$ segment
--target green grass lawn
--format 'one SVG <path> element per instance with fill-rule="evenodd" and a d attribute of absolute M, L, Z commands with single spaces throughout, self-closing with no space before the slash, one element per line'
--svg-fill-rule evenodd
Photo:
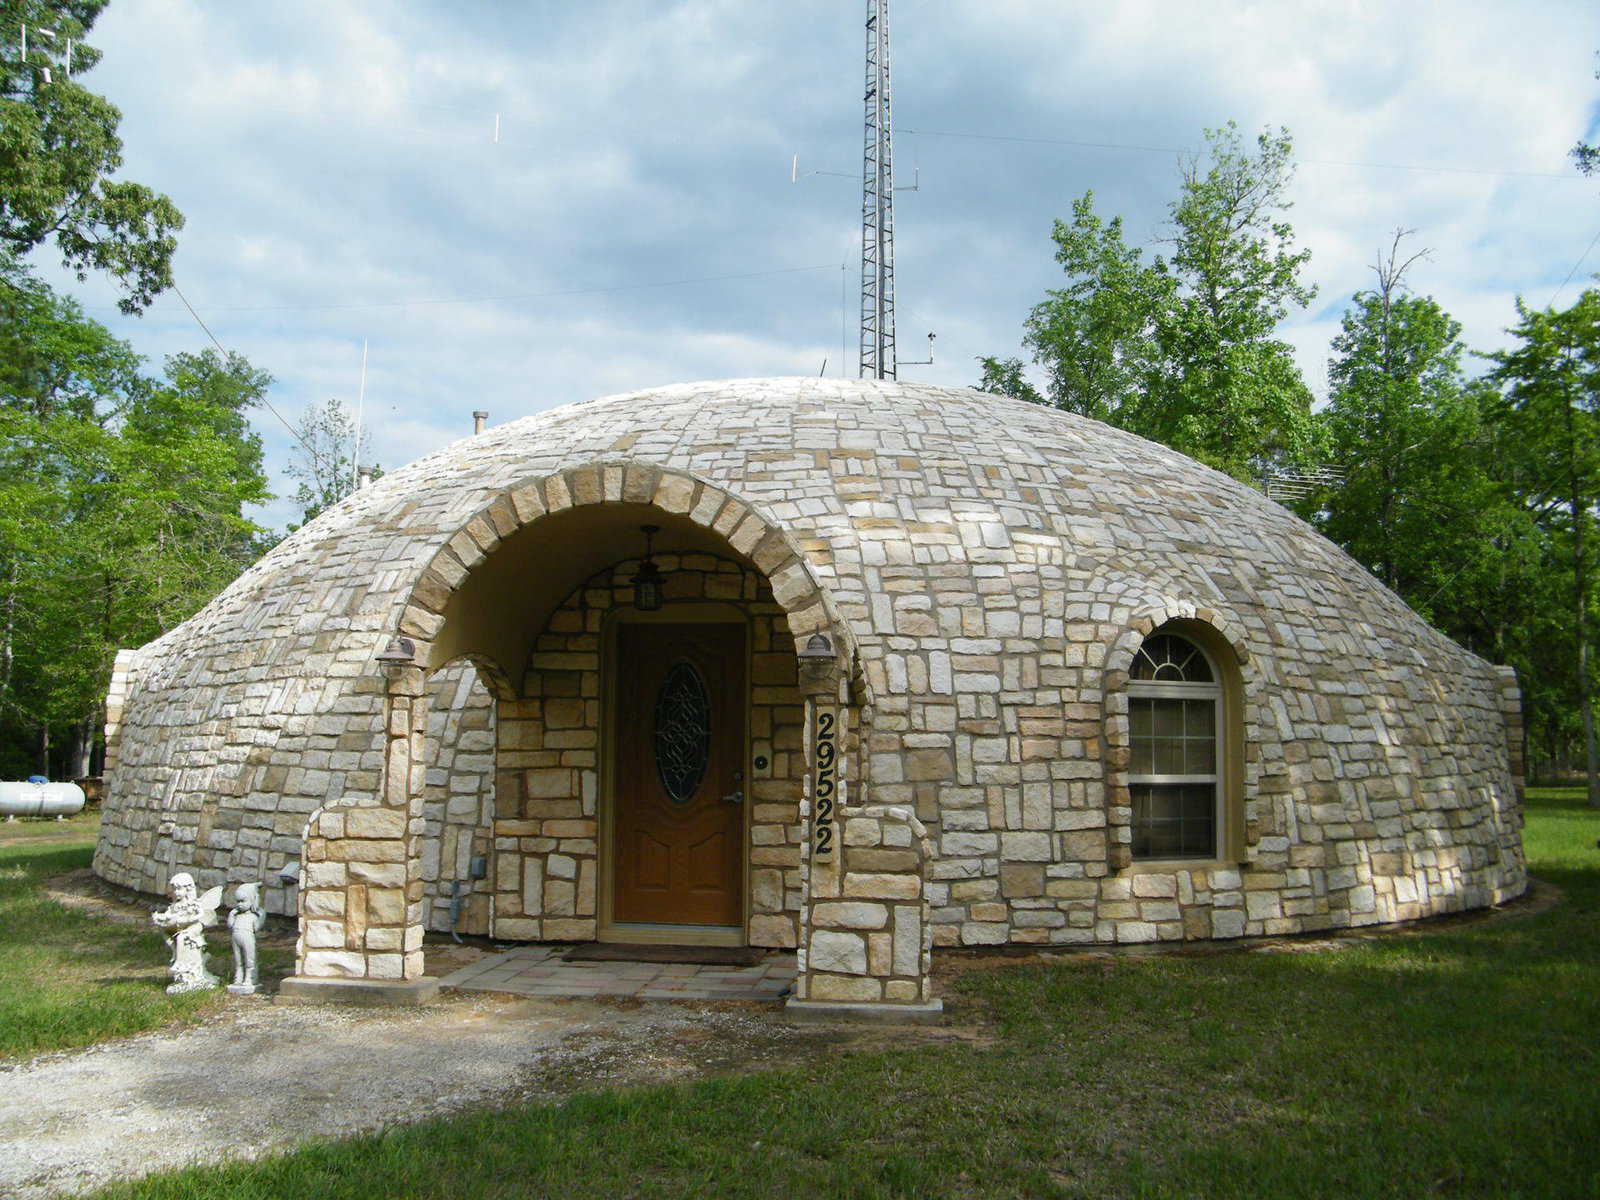
<path fill-rule="evenodd" d="M 1466 1197 L 1600 1196 L 1600 818 L 1567 789 L 1531 795 L 1526 843 L 1534 871 L 1565 891 L 1565 903 L 1537 917 L 1441 926 L 1426 932 L 1299 952 L 1069 958 L 1047 965 L 971 972 L 962 977 L 957 1004 L 987 1010 L 1001 1031 L 997 1045 L 950 1044 L 815 1060 L 804 1066 L 686 1085 L 584 1095 L 557 1105 L 482 1111 L 235 1165 L 192 1169 L 110 1188 L 104 1197 L 325 1197 L 698 1196 Z"/>
<path fill-rule="evenodd" d="M 89 841 L 91 846 L 99 828 L 100 816 L 98 809 L 85 809 L 77 814 L 60 820 L 53 818 L 18 818 L 10 821 L 0 820 L 0 845 L 21 841 L 38 840 L 51 841 L 62 840 Z"/>
<path fill-rule="evenodd" d="M 0 1060 L 75 1047 L 108 1037 L 141 1032 L 172 1020 L 189 1018 L 216 1001 L 213 995 L 167 996 L 164 991 L 168 953 L 160 935 L 69 909 L 40 893 L 44 878 L 89 865 L 99 816 L 92 814 L 64 822 L 26 821 L 0 825 Z"/>

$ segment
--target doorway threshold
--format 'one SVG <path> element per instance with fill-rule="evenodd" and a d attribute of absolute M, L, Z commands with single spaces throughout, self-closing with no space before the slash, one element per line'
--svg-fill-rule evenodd
<path fill-rule="evenodd" d="M 714 925 L 642 922 L 613 922 L 602 927 L 599 933 L 599 941 L 605 943 L 743 947 L 748 943 L 743 925 Z"/>
<path fill-rule="evenodd" d="M 531 997 L 606 998 L 629 997 L 645 1000 L 730 1000 L 776 1002 L 791 992 L 796 974 L 796 955 L 792 952 L 768 952 L 755 966 L 735 967 L 680 963 L 619 962 L 565 962 L 568 945 L 529 944 L 480 959 L 440 979 L 441 988 L 511 994 Z"/>
<path fill-rule="evenodd" d="M 653 943 L 590 942 L 577 944 L 562 955 L 565 962 L 624 962 L 665 963 L 744 967 L 759 964 L 768 952 L 756 947 Z"/>

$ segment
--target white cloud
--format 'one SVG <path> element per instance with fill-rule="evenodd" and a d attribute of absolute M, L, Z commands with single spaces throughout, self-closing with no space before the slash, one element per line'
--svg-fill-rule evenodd
<path fill-rule="evenodd" d="M 107 56 L 86 82 L 123 109 L 127 176 L 170 193 L 188 217 L 178 260 L 179 284 L 220 338 L 278 377 L 272 401 L 291 421 L 327 395 L 355 396 L 362 338 L 372 345 L 368 396 L 376 454 L 391 467 L 469 430 L 471 409 L 488 407 L 497 423 L 556 403 L 680 379 L 839 369 L 839 261 L 848 261 L 846 343 L 854 355 L 859 186 L 849 178 L 788 179 L 789 163 L 852 175 L 859 169 L 862 21 L 860 0 L 789 6 L 619 0 L 583 5 L 202 4 L 199 0 L 113 0 L 91 39 Z M 1411 281 L 1462 320 L 1469 345 L 1499 346 L 1517 294 L 1545 304 L 1600 226 L 1600 183 L 1352 163 L 1568 174 L 1567 148 L 1597 128 L 1594 12 L 1573 0 L 1530 7 L 1483 0 L 1392 6 L 1140 0 L 1105 6 L 1038 0 L 896 0 L 894 31 L 900 181 L 921 187 L 897 196 L 902 357 L 924 358 L 928 328 L 939 332 L 935 366 L 906 369 L 907 378 L 970 384 L 979 354 L 1016 354 L 1026 313 L 1058 281 L 1049 225 L 1090 187 L 1103 214 L 1125 213 L 1130 236 L 1154 241 L 1177 183 L 1174 154 L 1131 147 L 1199 147 L 1204 126 L 1290 127 L 1301 159 L 1291 217 L 1321 296 L 1284 328 L 1312 388 L 1322 390 L 1329 335 L 1394 227 L 1414 228 L 1433 254 Z M 95 312 L 151 359 L 205 342 L 180 302 L 167 296 L 141 322 Z M 1123 149 L 912 135 L 914 129 L 1121 145 Z M 115 293 L 97 279 L 68 288 L 88 305 L 112 305 Z M 290 439 L 263 416 L 270 463 L 281 468 Z M 633 286 L 784 269 L 790 272 L 672 287 Z M 1565 292 L 1569 300 L 1600 265 L 1599 251 Z"/>

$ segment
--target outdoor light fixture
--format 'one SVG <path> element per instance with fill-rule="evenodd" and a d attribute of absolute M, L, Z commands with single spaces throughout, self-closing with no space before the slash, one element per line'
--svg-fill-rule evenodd
<path fill-rule="evenodd" d="M 646 537 L 645 557 L 634 578 L 635 606 L 639 611 L 650 612 L 659 611 L 664 604 L 662 573 L 652 560 L 652 543 L 654 535 L 660 531 L 660 527 L 655 525 L 643 525 L 639 527 Z"/>
<path fill-rule="evenodd" d="M 797 657 L 803 661 L 831 661 L 834 657 L 834 649 L 831 639 L 824 633 L 816 632 L 809 637 L 804 647 L 797 652 Z"/>

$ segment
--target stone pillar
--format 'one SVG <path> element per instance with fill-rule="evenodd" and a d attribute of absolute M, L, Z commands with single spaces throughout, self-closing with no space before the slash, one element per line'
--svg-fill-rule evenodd
<path fill-rule="evenodd" d="M 427 711 L 422 669 L 413 663 L 410 640 L 397 639 L 378 659 L 385 679 L 383 780 L 378 795 L 329 804 L 313 814 L 306 827 L 302 854 L 296 974 L 282 983 L 279 998 L 377 1003 L 418 1003 L 437 994 L 437 980 L 423 975 L 423 889 L 419 844 L 422 835 Z"/>
<path fill-rule="evenodd" d="M 1494 668 L 1500 683 L 1499 701 L 1506 732 L 1506 743 L 1508 766 L 1518 802 L 1524 801 L 1525 779 L 1524 750 L 1525 746 L 1522 696 L 1514 668 L 1502 665 Z"/>
<path fill-rule="evenodd" d="M 121 649 L 116 653 L 106 702 L 104 730 L 105 744 L 104 760 L 101 773 L 103 778 L 109 782 L 114 776 L 120 757 L 121 724 L 137 652 L 130 649 Z"/>
<path fill-rule="evenodd" d="M 825 636 L 817 634 L 799 655 L 801 688 L 806 698 L 805 751 L 809 765 L 803 811 L 806 836 L 802 857 L 803 899 L 796 985 L 786 1009 L 796 1015 L 860 1015 L 895 1020 L 926 1019 L 942 1012 L 942 1002 L 931 995 L 931 931 L 925 885 L 932 849 L 925 828 L 908 807 L 863 804 L 859 781 L 849 778 L 845 751 L 850 715 L 846 677 Z"/>

